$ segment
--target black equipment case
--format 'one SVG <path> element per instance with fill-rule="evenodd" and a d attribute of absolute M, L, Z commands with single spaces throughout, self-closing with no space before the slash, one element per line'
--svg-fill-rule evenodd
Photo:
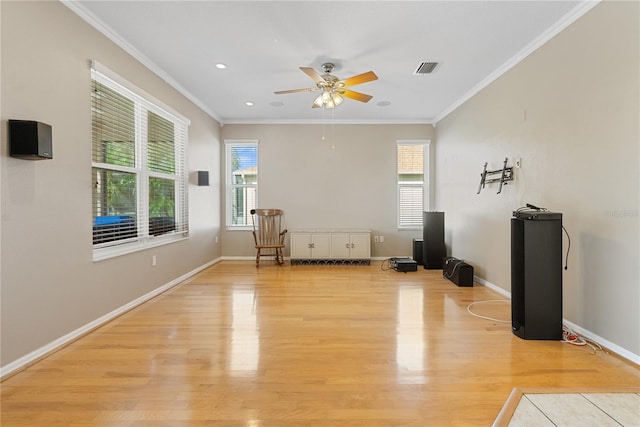
<path fill-rule="evenodd" d="M 464 287 L 472 287 L 474 274 L 473 271 L 473 266 L 470 265 L 461 260 L 451 257 L 444 258 L 443 276 L 459 286 Z"/>

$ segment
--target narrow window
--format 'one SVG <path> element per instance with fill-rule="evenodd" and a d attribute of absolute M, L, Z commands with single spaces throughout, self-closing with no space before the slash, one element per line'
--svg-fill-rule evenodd
<path fill-rule="evenodd" d="M 397 146 L 397 184 L 398 228 L 403 229 L 417 229 L 422 227 L 423 215 L 423 211 L 428 210 L 428 153 L 429 141 L 398 141 Z"/>
<path fill-rule="evenodd" d="M 226 184 L 227 191 L 226 198 L 226 221 L 227 227 L 240 229 L 251 227 L 251 216 L 250 211 L 256 208 L 257 203 L 258 163 L 258 146 L 257 141 L 225 141 L 226 151 L 226 171 L 227 169 Z"/>

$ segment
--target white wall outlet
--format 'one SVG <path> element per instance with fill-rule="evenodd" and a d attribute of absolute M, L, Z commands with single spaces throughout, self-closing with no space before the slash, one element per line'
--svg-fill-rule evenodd
<path fill-rule="evenodd" d="M 521 158 L 519 158 L 515 160 L 515 166 L 516 168 L 520 168 L 521 166 L 521 160 L 522 162 Z"/>
<path fill-rule="evenodd" d="M 156 266 L 157 264 L 157 260 L 156 255 L 153 255 L 152 258 L 152 266 Z"/>
<path fill-rule="evenodd" d="M 384 242 L 384 236 L 379 236 L 379 241 L 380 243 Z"/>

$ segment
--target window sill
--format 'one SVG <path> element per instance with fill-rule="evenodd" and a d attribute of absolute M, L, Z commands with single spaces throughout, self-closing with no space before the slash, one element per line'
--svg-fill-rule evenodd
<path fill-rule="evenodd" d="M 253 231 L 253 227 L 251 226 L 226 226 L 226 231 Z"/>
<path fill-rule="evenodd" d="M 137 241 L 135 242 L 95 249 L 93 251 L 93 261 L 95 262 L 113 258 L 164 245 L 188 239 L 188 235 L 184 234 L 177 234 L 177 235 L 153 237 L 143 241 Z"/>

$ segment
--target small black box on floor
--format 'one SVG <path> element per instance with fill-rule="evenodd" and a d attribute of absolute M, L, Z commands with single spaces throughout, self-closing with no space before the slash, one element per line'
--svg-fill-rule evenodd
<path fill-rule="evenodd" d="M 390 263 L 391 267 L 396 271 L 402 272 L 417 271 L 417 262 L 409 258 L 391 258 Z"/>
<path fill-rule="evenodd" d="M 444 258 L 443 276 L 459 286 L 464 287 L 472 287 L 474 274 L 473 271 L 473 267 L 461 260 L 451 257 Z"/>
<path fill-rule="evenodd" d="M 423 239 L 419 239 L 415 238 L 414 240 L 413 238 L 413 260 L 419 265 L 423 265 L 424 256 L 423 253 Z"/>

